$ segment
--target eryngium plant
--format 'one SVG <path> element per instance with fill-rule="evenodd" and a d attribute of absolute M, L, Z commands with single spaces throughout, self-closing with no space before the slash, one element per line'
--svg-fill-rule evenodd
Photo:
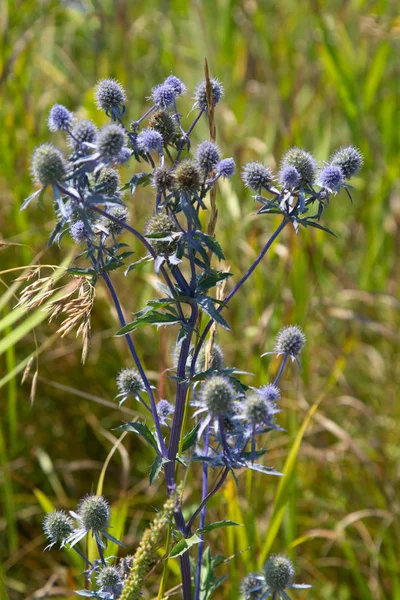
<path fill-rule="evenodd" d="M 73 291 L 49 303 L 50 316 L 66 315 L 62 328 L 64 335 L 77 325 L 84 338 L 84 357 L 89 346 L 90 316 L 96 286 L 104 282 L 118 315 L 120 328 L 116 334 L 125 338 L 133 362 L 115 374 L 120 403 L 132 398 L 142 404 L 146 419 L 122 424 L 119 429 L 139 434 L 155 453 L 149 482 L 162 474 L 166 488 L 166 505 L 140 543 L 136 557 L 106 562 L 102 551 L 108 540 L 119 543 L 109 532 L 110 508 L 104 497 L 91 495 L 82 500 L 77 513 L 58 511 L 46 517 L 44 527 L 51 544 L 69 545 L 85 559 L 91 590 L 79 591 L 79 595 L 110 600 L 138 598 L 163 534 L 169 555 L 180 559 L 183 599 L 209 599 L 223 578 L 214 577 L 213 569 L 220 561 L 205 547 L 207 532 L 219 526 L 235 525 L 231 522 L 207 523 L 207 503 L 230 476 L 235 480 L 238 470 L 251 469 L 270 475 L 279 475 L 273 467 L 263 464 L 265 434 L 281 428 L 277 423 L 280 395 L 279 383 L 288 360 L 299 362 L 307 338 L 297 324 L 283 328 L 266 353 L 280 356 L 281 364 L 275 380 L 256 388 L 248 387 L 235 369 L 226 365 L 223 350 L 214 340 L 216 326 L 230 329 L 223 312 L 251 275 L 284 228 L 292 225 L 297 233 L 304 226 L 330 231 L 319 222 L 332 197 L 342 189 L 350 196 L 348 180 L 359 171 L 363 161 L 359 151 L 352 147 L 341 148 L 320 168 L 312 155 L 301 148 L 290 148 L 283 157 L 278 175 L 259 161 L 244 165 L 241 177 L 259 205 L 257 215 L 278 215 L 281 221 L 257 257 L 227 295 L 223 294 L 230 273 L 215 266 L 225 255 L 215 236 L 216 216 L 215 192 L 219 179 L 232 177 L 236 168 L 234 158 L 224 157 L 215 142 L 214 111 L 224 95 L 220 81 L 206 77 L 195 89 L 193 110 L 196 116 L 188 128 L 183 127 L 176 104 L 187 88 L 174 74 L 151 90 L 149 110 L 137 120 L 126 121 L 126 92 L 119 83 L 111 79 L 100 81 L 95 91 L 97 105 L 112 121 L 100 130 L 90 121 L 78 121 L 67 108 L 55 104 L 48 119 L 50 131 L 63 131 L 70 151 L 68 156 L 48 142 L 39 146 L 32 156 L 32 172 L 40 188 L 23 203 L 22 209 L 50 188 L 54 197 L 57 221 L 48 244 L 59 243 L 68 234 L 77 245 L 87 266 L 73 266 L 68 273 L 79 278 Z M 176 387 L 175 399 L 158 398 L 140 361 L 133 335 L 137 328 L 145 325 L 174 327 L 177 341 L 172 354 L 172 378 Z M 124 268 L 128 286 L 137 263 L 125 265 L 132 252 L 118 237 L 125 231 L 142 244 L 145 254 L 138 262 L 152 261 L 163 297 L 152 300 L 127 324 L 113 281 L 113 271 Z M 300 587 L 292 582 L 294 569 L 290 560 L 282 556 L 269 557 L 263 573 L 251 573 L 242 581 L 242 598 L 288 598 L 286 589 Z M 153 206 L 143 233 L 129 222 L 129 196 L 126 203 L 122 193 L 148 184 Z M 197 463 L 201 463 L 202 493 L 192 514 L 185 518 L 182 510 L 181 483 Z M 42 278 L 25 288 L 21 301 L 31 308 L 51 298 L 51 278 Z M 211 137 L 192 148 L 192 132 L 202 117 L 208 118 Z M 100 558 L 91 563 L 80 546 L 87 535 L 94 536 Z M 119 166 L 131 162 L 133 177 L 121 188 Z M 204 230 L 201 215 L 211 207 L 208 230 Z M 218 473 L 210 485 L 210 469 Z M 141 163 L 140 173 L 133 170 L 136 164 Z M 158 597 L 164 595 L 163 579 Z"/>

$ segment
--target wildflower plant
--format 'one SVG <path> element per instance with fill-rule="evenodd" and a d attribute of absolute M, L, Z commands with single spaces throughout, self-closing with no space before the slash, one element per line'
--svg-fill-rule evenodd
<path fill-rule="evenodd" d="M 70 517 L 59 510 L 47 516 L 43 527 L 51 544 L 69 545 L 85 559 L 93 589 L 77 592 L 85 597 L 132 600 L 140 596 L 149 569 L 154 565 L 157 547 L 165 537 L 168 555 L 180 559 L 182 597 L 186 600 L 207 600 L 223 580 L 213 575 L 218 561 L 206 546 L 208 532 L 220 526 L 235 526 L 233 522 L 207 523 L 207 504 L 230 476 L 236 479 L 239 471 L 247 468 L 269 475 L 281 475 L 274 468 L 263 463 L 265 434 L 281 429 L 277 421 L 280 410 L 280 381 L 289 358 L 299 364 L 306 339 L 301 328 L 293 324 L 279 331 L 273 349 L 266 352 L 279 357 L 280 367 L 275 379 L 255 389 L 246 385 L 241 372 L 226 365 L 223 350 L 215 340 L 216 327 L 230 328 L 224 314 L 232 298 L 236 296 L 286 226 L 314 228 L 333 233 L 319 222 L 332 197 L 342 189 L 350 195 L 349 180 L 362 166 L 362 155 L 353 147 L 340 148 L 322 168 L 310 153 L 294 146 L 284 154 L 278 174 L 258 160 L 245 164 L 241 172 L 244 185 L 251 190 L 258 205 L 257 216 L 278 215 L 281 220 L 256 259 L 225 296 L 224 288 L 231 273 L 218 268 L 218 262 L 226 257 L 213 232 L 216 224 L 215 193 L 219 178 L 231 178 L 236 170 L 234 158 L 224 157 L 214 138 L 214 113 L 225 94 L 221 83 L 207 75 L 194 92 L 194 121 L 185 129 L 176 105 L 188 89 L 174 74 L 150 91 L 148 110 L 139 119 L 127 121 L 127 93 L 115 79 L 102 79 L 94 89 L 97 107 L 112 121 L 100 129 L 89 120 L 78 121 L 68 109 L 58 104 L 51 109 L 48 121 L 50 130 L 65 133 L 69 156 L 49 143 L 41 144 L 32 155 L 33 178 L 42 187 L 23 202 L 22 209 L 49 188 L 53 191 L 57 221 L 48 243 L 62 243 L 66 235 L 76 244 L 79 257 L 87 265 L 70 267 L 69 274 L 79 278 L 80 304 L 90 292 L 90 302 L 84 302 L 86 312 L 76 314 L 71 294 L 51 304 L 52 317 L 63 311 L 76 323 L 84 321 L 87 354 L 90 316 L 96 285 L 105 285 L 120 322 L 116 335 L 125 338 L 132 362 L 115 373 L 120 404 L 132 397 L 142 404 L 146 419 L 123 423 L 118 429 L 140 435 L 155 453 L 149 482 L 162 475 L 165 480 L 166 504 L 142 539 L 135 557 L 108 564 L 102 552 L 108 540 L 121 545 L 110 533 L 110 506 L 103 496 L 88 495 Z M 176 388 L 175 399 L 158 398 L 141 362 L 134 337 L 135 330 L 144 326 L 169 326 L 177 332 L 170 375 Z M 115 269 L 123 269 L 129 286 L 138 263 L 152 261 L 163 296 L 151 301 L 127 323 L 112 276 Z M 292 581 L 294 569 L 289 559 L 279 556 L 269 557 L 263 573 L 249 573 L 241 584 L 242 598 L 262 600 L 267 597 L 288 599 L 286 590 L 297 587 Z M 154 201 L 143 233 L 129 222 L 130 199 L 123 194 L 151 184 L 147 196 Z M 201 463 L 202 493 L 189 517 L 182 509 L 182 482 L 197 463 Z M 50 295 L 48 282 L 29 285 L 22 298 L 31 307 L 39 304 Z M 118 240 L 123 231 L 142 244 L 145 256 L 128 265 L 132 249 Z M 79 546 L 86 536 L 94 536 L 100 559 L 91 564 Z M 191 136 L 201 118 L 209 119 L 211 139 L 195 144 Z M 129 163 L 133 171 L 130 180 L 121 186 L 119 165 Z M 211 196 L 210 227 L 205 231 L 201 214 L 209 209 Z M 218 470 L 214 484 L 210 485 L 210 470 Z M 164 593 L 161 579 L 159 598 Z"/>

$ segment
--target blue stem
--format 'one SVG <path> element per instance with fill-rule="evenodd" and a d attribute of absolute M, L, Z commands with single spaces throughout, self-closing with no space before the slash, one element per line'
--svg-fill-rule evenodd
<path fill-rule="evenodd" d="M 202 559 L 204 546 L 203 535 L 201 535 L 201 541 L 198 547 L 197 566 L 195 587 L 194 600 L 199 600 L 201 579 Z M 208 490 L 208 465 L 203 462 L 202 475 L 202 502 L 206 498 Z M 204 433 L 204 455 L 208 456 L 209 432 L 209 425 Z M 205 527 L 206 513 L 207 507 L 204 503 L 200 516 L 200 528 Z"/>
<path fill-rule="evenodd" d="M 289 355 L 287 354 L 285 354 L 280 366 L 279 370 L 273 383 L 275 385 L 277 385 L 284 370 Z"/>

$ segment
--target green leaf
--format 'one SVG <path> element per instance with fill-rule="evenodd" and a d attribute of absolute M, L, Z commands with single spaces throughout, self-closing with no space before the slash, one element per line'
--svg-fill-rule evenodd
<path fill-rule="evenodd" d="M 92 268 L 75 267 L 71 267 L 67 269 L 67 273 L 71 275 L 82 276 L 89 275 L 91 276 L 96 275 L 96 271 Z"/>
<path fill-rule="evenodd" d="M 203 274 L 198 283 L 197 287 L 198 291 L 203 292 L 207 292 L 210 288 L 215 286 L 218 283 L 232 276 L 232 273 L 211 270 L 208 274 Z"/>
<path fill-rule="evenodd" d="M 161 456 L 157 455 L 152 465 L 150 470 L 149 479 L 150 485 L 151 485 L 160 473 L 162 468 L 163 462 Z"/>
<path fill-rule="evenodd" d="M 202 232 L 196 232 L 195 236 L 193 237 L 197 237 L 200 238 L 207 247 L 221 260 L 225 259 L 225 257 L 222 249 L 220 245 L 216 240 L 216 239 Z"/>
<path fill-rule="evenodd" d="M 309 226 L 319 229 L 328 233 L 337 238 L 336 234 L 334 232 L 327 228 L 313 221 L 302 219 L 298 219 L 299 223 L 306 227 Z"/>
<path fill-rule="evenodd" d="M 196 534 L 195 534 L 189 538 L 182 538 L 175 546 L 170 552 L 169 557 L 177 557 L 185 553 L 188 549 L 202 541 L 200 537 Z"/>
<path fill-rule="evenodd" d="M 122 191 L 128 189 L 129 189 L 132 196 L 135 191 L 136 187 L 143 185 L 143 186 L 147 185 L 150 181 L 151 174 L 147 173 L 138 173 L 132 177 L 130 181 L 121 188 Z"/>
<path fill-rule="evenodd" d="M 222 520 L 224 521 L 220 521 L 212 523 L 202 528 L 199 528 L 195 533 L 200 535 L 213 530 L 223 527 L 237 526 L 241 526 L 242 525 L 238 523 L 230 520 Z"/>
<path fill-rule="evenodd" d="M 125 335 L 130 332 L 136 330 L 136 329 L 145 325 L 156 325 L 157 327 L 171 325 L 181 322 L 178 316 L 171 314 L 161 313 L 157 311 L 151 311 L 151 312 L 141 317 L 137 318 L 133 322 L 129 323 L 119 330 L 115 335 L 117 337 Z"/>
<path fill-rule="evenodd" d="M 145 423 L 139 421 L 135 421 L 137 422 L 132 422 L 126 423 L 116 428 L 118 430 L 133 432 L 138 434 L 151 446 L 155 449 L 158 454 L 159 450 L 155 436 Z"/>
<path fill-rule="evenodd" d="M 197 301 L 202 310 L 207 314 L 214 320 L 223 327 L 228 330 L 230 330 L 230 327 L 222 316 L 217 310 L 214 305 L 215 300 L 207 296 L 203 295 L 196 296 Z"/>
<path fill-rule="evenodd" d="M 182 447 L 182 451 L 186 451 L 187 450 L 195 444 L 197 439 L 197 433 L 201 423 L 197 423 L 194 428 L 184 436 Z"/>

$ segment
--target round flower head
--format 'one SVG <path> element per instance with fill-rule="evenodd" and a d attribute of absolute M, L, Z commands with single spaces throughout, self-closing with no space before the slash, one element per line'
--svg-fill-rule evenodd
<path fill-rule="evenodd" d="M 158 403 L 156 407 L 157 409 L 157 413 L 159 417 L 161 425 L 167 425 L 167 421 L 169 417 L 174 414 L 175 410 L 175 407 L 168 401 L 164 399 L 161 399 Z"/>
<path fill-rule="evenodd" d="M 162 135 L 157 131 L 148 128 L 140 132 L 137 137 L 137 143 L 138 147 L 141 151 L 149 154 L 162 151 L 163 139 Z"/>
<path fill-rule="evenodd" d="M 240 592 L 243 600 L 257 600 L 261 599 L 263 587 L 265 586 L 265 578 L 262 574 L 254 573 L 249 573 L 242 581 L 240 587 Z"/>
<path fill-rule="evenodd" d="M 179 229 L 174 220 L 164 212 L 158 212 L 151 217 L 147 223 L 145 231 L 146 235 L 163 234 L 163 239 L 148 239 L 155 253 L 162 256 L 168 256 L 175 253 L 176 247 L 176 240 L 172 239 L 169 239 L 173 233 L 177 233 Z"/>
<path fill-rule="evenodd" d="M 222 370 L 224 367 L 224 354 L 222 348 L 215 342 L 212 347 L 211 354 L 211 360 L 209 364 L 208 368 L 214 370 Z M 196 371 L 197 373 L 201 372 L 205 370 L 205 359 L 206 349 L 204 345 L 203 345 L 199 353 L 196 363 Z"/>
<path fill-rule="evenodd" d="M 206 80 L 199 83 L 195 91 L 194 99 L 195 101 L 195 106 L 207 112 L 208 108 L 207 91 L 207 87 Z M 224 90 L 222 84 L 216 79 L 210 79 L 211 87 L 211 93 L 212 101 L 214 106 L 218 104 L 222 98 L 224 94 Z"/>
<path fill-rule="evenodd" d="M 253 425 L 262 424 L 271 424 L 275 411 L 272 404 L 265 399 L 262 394 L 252 393 L 246 399 L 243 405 L 243 416 L 245 421 Z"/>
<path fill-rule="evenodd" d="M 99 109 L 103 110 L 109 114 L 114 109 L 122 107 L 126 99 L 125 89 L 114 79 L 109 78 L 99 81 L 95 89 L 95 93 L 96 103 Z"/>
<path fill-rule="evenodd" d="M 43 522 L 43 529 L 46 535 L 49 539 L 51 543 L 48 547 L 52 546 L 59 541 L 63 547 L 65 541 L 72 532 L 73 530 L 73 523 L 71 518 L 62 510 L 56 510 L 46 515 Z"/>
<path fill-rule="evenodd" d="M 153 87 L 152 92 L 152 98 L 155 104 L 161 108 L 168 108 L 173 105 L 177 94 L 173 86 L 166 83 Z"/>
<path fill-rule="evenodd" d="M 235 162 L 233 158 L 225 158 L 227 159 L 223 159 L 218 162 L 215 168 L 216 173 L 218 177 L 228 178 L 232 177 L 235 171 Z"/>
<path fill-rule="evenodd" d="M 50 111 L 48 119 L 48 125 L 49 129 L 53 132 L 58 130 L 62 130 L 66 131 L 71 127 L 73 118 L 73 114 L 65 107 L 63 105 L 55 104 Z"/>
<path fill-rule="evenodd" d="M 51 144 L 46 143 L 37 147 L 34 151 L 32 157 L 32 172 L 36 181 L 45 187 L 50 184 L 54 184 L 63 179 L 66 172 L 66 164 L 63 156 L 60 150 Z"/>
<path fill-rule="evenodd" d="M 212 142 L 208 141 L 204 141 L 197 147 L 196 156 L 197 162 L 200 168 L 206 173 L 208 173 L 216 166 L 220 159 L 220 151 L 217 145 Z"/>
<path fill-rule="evenodd" d="M 262 188 L 267 188 L 272 183 L 273 177 L 272 171 L 261 163 L 262 162 L 250 162 L 245 165 L 242 171 L 242 178 L 246 186 L 250 188 L 259 193 L 260 193 Z"/>
<path fill-rule="evenodd" d="M 279 178 L 280 182 L 287 188 L 298 188 L 301 180 L 301 176 L 299 172 L 296 167 L 290 165 L 285 167 L 280 171 Z"/>
<path fill-rule="evenodd" d="M 117 164 L 124 164 L 129 160 L 132 155 L 132 151 L 126 146 L 124 146 L 115 158 L 114 161 Z"/>
<path fill-rule="evenodd" d="M 123 224 L 127 223 L 129 219 L 129 214 L 128 209 L 124 206 L 118 205 L 114 205 L 107 209 L 109 215 L 119 220 L 122 223 L 118 223 L 104 216 L 102 223 L 111 234 L 116 235 L 120 235 L 124 230 Z"/>
<path fill-rule="evenodd" d="M 292 579 L 295 573 L 293 565 L 290 559 L 284 556 L 278 555 L 274 555 L 269 558 L 265 566 L 265 576 L 266 584 L 271 590 L 279 592 L 283 591 L 286 587 L 291 585 Z"/>
<path fill-rule="evenodd" d="M 331 158 L 330 163 L 331 165 L 335 165 L 341 168 L 344 178 L 348 179 L 355 175 L 359 171 L 362 166 L 363 162 L 363 158 L 361 152 L 355 147 L 350 146 L 348 147 L 344 147 L 336 151 Z"/>
<path fill-rule="evenodd" d="M 106 499 L 102 496 L 91 494 L 82 499 L 79 505 L 78 514 L 84 528 L 87 532 L 91 530 L 96 531 L 106 530 L 109 525 L 110 517 L 110 508 Z"/>
<path fill-rule="evenodd" d="M 331 192 L 338 192 L 344 183 L 343 173 L 340 167 L 335 165 L 327 165 L 321 172 L 319 176 L 319 183 L 321 187 L 325 188 Z"/>
<path fill-rule="evenodd" d="M 71 224 L 69 230 L 70 235 L 73 240 L 76 244 L 83 244 L 93 239 L 94 238 L 93 233 L 89 232 L 86 227 L 85 223 L 81 220 L 77 220 L 77 221 Z"/>
<path fill-rule="evenodd" d="M 176 122 L 170 113 L 165 110 L 157 110 L 152 116 L 149 121 L 149 127 L 154 130 L 160 133 L 162 137 L 165 144 L 169 144 L 175 141 L 178 136 L 178 132 Z"/>
<path fill-rule="evenodd" d="M 69 137 L 68 142 L 73 148 L 77 148 L 81 145 L 87 143 L 91 144 L 95 143 L 98 131 L 97 127 L 96 127 L 92 121 L 88 120 L 81 120 L 76 122 L 71 131 L 71 137 Z"/>
<path fill-rule="evenodd" d="M 283 157 L 282 162 L 282 167 L 281 172 L 283 172 L 286 167 L 295 167 L 300 175 L 300 184 L 310 183 L 310 184 L 314 182 L 316 174 L 317 164 L 312 155 L 304 150 L 297 147 L 293 147 L 288 150 Z"/>
<path fill-rule="evenodd" d="M 98 573 L 96 578 L 96 582 L 101 591 L 115 595 L 119 594 L 122 588 L 122 578 L 120 573 L 118 569 L 112 566 L 104 566 Z"/>
<path fill-rule="evenodd" d="M 171 86 L 176 94 L 179 95 L 183 95 L 186 93 L 187 89 L 185 84 L 177 77 L 171 74 L 171 75 L 166 78 L 164 82 L 164 84 Z"/>
<path fill-rule="evenodd" d="M 200 183 L 200 173 L 198 169 L 196 161 L 192 159 L 185 159 L 178 165 L 175 171 L 175 187 L 178 192 L 183 193 L 190 194 L 198 190 Z"/>
<path fill-rule="evenodd" d="M 104 127 L 99 134 L 96 141 L 97 150 L 104 159 L 110 161 L 114 160 L 118 156 L 125 144 L 125 135 L 123 130 L 118 124 L 111 124 Z"/>
<path fill-rule="evenodd" d="M 300 327 L 296 326 L 288 326 L 281 329 L 276 337 L 275 350 L 276 355 L 283 354 L 296 358 L 304 347 L 306 342 L 306 337 Z"/>
<path fill-rule="evenodd" d="M 201 400 L 211 416 L 215 416 L 222 415 L 231 411 L 235 396 L 235 391 L 231 383 L 226 377 L 216 375 L 206 380 L 202 387 L 200 394 L 201 396 Z"/>
<path fill-rule="evenodd" d="M 135 397 L 145 390 L 144 385 L 139 372 L 133 368 L 124 368 L 118 373 L 117 378 L 117 386 L 120 392 L 119 396 L 123 397 L 122 398 L 122 402 L 126 399 L 131 395 L 135 396 Z"/>
<path fill-rule="evenodd" d="M 102 169 L 96 183 L 97 187 L 101 188 L 102 192 L 110 196 L 114 195 L 117 191 L 120 185 L 120 177 L 119 173 L 116 169 L 107 166 Z"/>
<path fill-rule="evenodd" d="M 265 401 L 274 405 L 279 401 L 280 397 L 280 390 L 276 385 L 272 384 L 268 384 L 265 386 L 263 386 L 258 389 L 257 392 Z"/>
<path fill-rule="evenodd" d="M 163 165 L 154 169 L 152 176 L 152 183 L 155 188 L 160 192 L 164 192 L 167 190 L 171 190 L 174 186 L 175 179 L 173 170 L 168 165 Z"/>

